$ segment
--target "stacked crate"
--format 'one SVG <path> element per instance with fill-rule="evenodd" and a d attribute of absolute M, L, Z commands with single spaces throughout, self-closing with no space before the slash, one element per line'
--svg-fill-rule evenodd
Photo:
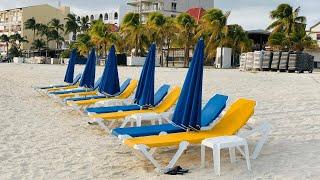
<path fill-rule="evenodd" d="M 240 71 L 245 71 L 246 69 L 246 63 L 247 53 L 242 53 L 240 56 Z"/>
<path fill-rule="evenodd" d="M 271 70 L 279 70 L 279 65 L 281 56 L 281 52 L 277 51 L 278 52 L 273 52 L 273 56 L 271 66 Z"/>
<path fill-rule="evenodd" d="M 261 70 L 262 68 L 262 64 L 264 51 L 254 51 L 253 70 Z"/>
<path fill-rule="evenodd" d="M 279 69 L 280 71 L 284 71 L 288 70 L 289 53 L 290 52 L 283 52 L 282 51 L 281 56 L 279 64 Z"/>
<path fill-rule="evenodd" d="M 271 51 L 264 51 L 262 61 L 262 70 L 270 70 L 271 66 L 271 65 L 273 54 Z"/>
<path fill-rule="evenodd" d="M 245 68 L 248 72 L 249 71 L 253 69 L 254 53 L 253 52 L 249 52 L 247 53 L 246 54 L 246 63 Z"/>
<path fill-rule="evenodd" d="M 301 73 L 305 71 L 307 71 L 311 73 L 313 71 L 314 57 L 306 53 L 299 52 L 295 52 L 289 55 L 288 71 L 291 72 L 297 72 Z"/>

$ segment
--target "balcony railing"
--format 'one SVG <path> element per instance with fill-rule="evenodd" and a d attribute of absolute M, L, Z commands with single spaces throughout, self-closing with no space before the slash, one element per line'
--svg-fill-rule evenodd
<path fill-rule="evenodd" d="M 139 12 L 144 13 L 148 12 L 161 11 L 163 10 L 163 6 L 144 6 L 142 7 L 137 7 L 134 11 L 134 12 L 139 13 Z"/>

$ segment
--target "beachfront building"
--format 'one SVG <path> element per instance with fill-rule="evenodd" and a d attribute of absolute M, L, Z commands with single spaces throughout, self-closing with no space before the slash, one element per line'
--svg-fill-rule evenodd
<path fill-rule="evenodd" d="M 310 28 L 307 32 L 312 39 L 317 41 L 319 49 L 308 50 L 308 53 L 314 56 L 315 57 L 314 61 L 315 59 L 315 67 L 320 68 L 320 22 L 319 22 L 314 25 L 310 27 Z"/>
<path fill-rule="evenodd" d="M 78 20 L 83 17 L 87 17 L 90 21 L 91 22 L 95 20 L 99 20 L 99 19 L 103 20 L 104 23 L 109 24 L 113 24 L 117 26 L 119 26 L 123 19 L 125 15 L 128 11 L 124 6 L 117 6 L 119 7 L 114 7 L 116 8 L 101 10 L 103 9 L 97 10 L 92 10 L 90 14 L 90 12 L 78 14 Z"/>
<path fill-rule="evenodd" d="M 186 11 L 191 8 L 197 7 L 201 7 L 205 9 L 213 8 L 214 6 L 214 0 L 132 0 L 127 3 L 127 5 L 132 7 L 134 12 L 141 14 L 141 20 L 145 22 L 149 13 L 154 12 L 160 12 L 165 15 L 168 16 L 175 17 L 179 14 Z"/>
<path fill-rule="evenodd" d="M 51 6 L 47 4 L 38 5 L 5 10 L 0 10 L 0 36 L 4 34 L 9 36 L 18 33 L 29 41 L 28 43 L 24 43 L 21 47 L 22 50 L 29 50 L 33 41 L 33 31 L 25 29 L 24 22 L 33 17 L 34 17 L 37 23 L 42 23 L 46 24 L 54 18 L 59 19 L 63 25 L 65 20 L 65 18 L 70 11 L 70 7 L 61 6 L 57 8 Z M 0 43 L 0 53 L 2 54 L 6 53 L 6 47 L 5 43 Z M 49 44 L 50 48 L 55 48 L 55 43 L 53 42 Z M 64 39 L 67 41 L 69 40 L 69 35 L 65 35 Z"/>

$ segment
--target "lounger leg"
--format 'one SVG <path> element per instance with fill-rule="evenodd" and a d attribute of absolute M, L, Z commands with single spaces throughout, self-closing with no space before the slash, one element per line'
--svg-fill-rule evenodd
<path fill-rule="evenodd" d="M 157 149 L 158 148 L 151 148 L 149 152 L 150 152 L 151 155 L 153 155 Z M 169 133 L 163 131 L 159 133 L 159 136 L 168 134 Z"/>
<path fill-rule="evenodd" d="M 262 125 L 259 131 L 262 135 L 262 136 L 258 142 L 252 154 L 252 159 L 256 159 L 260 153 L 263 146 L 266 142 L 271 131 L 271 126 L 268 124 L 266 123 Z"/>
<path fill-rule="evenodd" d="M 231 162 L 232 163 L 234 163 L 236 161 L 235 148 L 233 147 L 231 148 L 229 148 L 229 154 Z"/>
<path fill-rule="evenodd" d="M 124 128 L 129 122 L 131 120 L 130 117 L 126 117 L 123 121 L 123 122 L 120 127 L 120 128 Z"/>
<path fill-rule="evenodd" d="M 201 146 L 201 166 L 199 167 L 204 168 L 205 168 L 205 150 L 206 146 L 202 145 Z"/>
<path fill-rule="evenodd" d="M 220 176 L 220 145 L 219 147 L 218 145 L 214 147 L 213 150 L 214 166 L 214 170 L 216 175 Z"/>
<path fill-rule="evenodd" d="M 103 119 L 99 118 L 95 118 L 97 119 L 93 119 L 95 120 L 90 122 L 91 124 L 96 123 L 103 129 L 107 132 L 109 132 L 109 128 L 104 124 Z"/>
<path fill-rule="evenodd" d="M 150 151 L 146 150 L 149 148 L 146 146 L 141 144 L 139 145 L 135 145 L 134 147 L 135 149 L 140 151 L 156 168 L 156 170 L 160 172 L 165 173 L 171 169 L 175 164 L 182 154 L 186 149 L 188 147 L 189 143 L 185 141 L 184 141 L 179 144 L 179 148 L 176 153 L 173 157 L 169 163 L 165 168 L 161 168 L 160 164 L 155 160 L 150 152 Z"/>
<path fill-rule="evenodd" d="M 169 163 L 166 168 L 167 170 L 173 167 L 178 160 L 182 154 L 187 148 L 189 144 L 190 143 L 186 141 L 182 141 L 179 145 L 179 149 L 178 150 Z"/>
<path fill-rule="evenodd" d="M 135 147 L 134 148 L 140 151 L 151 163 L 155 166 L 157 171 L 162 172 L 162 169 L 160 165 L 153 157 L 148 151 L 147 148 L 148 150 L 147 146 L 143 145 L 139 144 L 141 145 L 135 145 Z"/>
<path fill-rule="evenodd" d="M 246 142 L 244 148 L 246 161 L 248 170 L 252 171 L 251 170 L 251 167 L 249 153 L 248 146 Z"/>
<path fill-rule="evenodd" d="M 258 127 L 253 129 L 246 132 L 243 132 L 237 135 L 243 138 L 247 138 L 252 135 L 256 133 L 262 134 L 260 135 L 263 136 L 259 139 L 255 147 L 251 157 L 252 159 L 256 159 L 260 153 L 261 150 L 263 146 L 267 140 L 269 135 L 271 131 L 271 127 L 270 124 L 269 124 L 265 122 L 266 123 L 264 123 Z"/>

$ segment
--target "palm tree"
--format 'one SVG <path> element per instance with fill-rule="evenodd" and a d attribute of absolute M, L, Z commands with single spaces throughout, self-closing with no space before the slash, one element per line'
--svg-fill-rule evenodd
<path fill-rule="evenodd" d="M 49 26 L 45 24 L 39 24 L 38 28 L 37 32 L 38 30 L 38 33 L 41 37 L 42 39 L 45 35 L 46 41 L 45 40 L 47 48 L 49 47 L 49 43 L 51 40 L 50 35 L 51 35 L 50 31 L 51 33 L 51 29 L 50 26 Z"/>
<path fill-rule="evenodd" d="M 177 31 L 175 19 L 172 17 L 166 17 L 166 23 L 165 21 L 164 27 L 165 31 L 163 36 L 165 45 L 167 49 L 167 54 L 166 59 L 168 63 L 169 54 L 169 51 L 173 42 L 176 40 L 176 35 Z"/>
<path fill-rule="evenodd" d="M 60 42 L 63 42 L 64 41 L 64 37 L 61 36 L 58 31 L 54 29 L 55 30 L 51 30 L 50 33 L 49 39 L 53 41 L 56 41 L 56 48 L 59 49 L 60 47 Z"/>
<path fill-rule="evenodd" d="M 33 40 L 35 39 L 37 28 L 38 30 L 38 25 L 40 24 L 37 24 L 35 18 L 33 17 L 29 19 L 24 23 L 25 29 L 29 29 L 33 31 Z"/>
<path fill-rule="evenodd" d="M 45 24 L 39 24 L 38 28 L 37 32 L 38 30 L 38 33 L 41 37 L 42 39 L 44 35 L 45 36 L 46 48 L 46 60 L 47 58 L 49 46 L 49 42 L 53 40 L 51 36 L 52 34 L 51 35 L 52 30 L 51 27 Z"/>
<path fill-rule="evenodd" d="M 145 29 L 143 25 L 140 20 L 140 15 L 136 13 L 129 13 L 125 15 L 125 16 L 120 30 L 126 42 L 128 47 L 132 49 L 132 48 L 136 48 L 135 49 L 134 55 L 136 56 L 140 54 L 141 56 L 143 49 L 143 47 L 142 46 L 144 38 L 143 39 Z"/>
<path fill-rule="evenodd" d="M 156 12 L 149 14 L 147 22 L 147 26 L 149 31 L 149 37 L 151 41 L 156 43 L 159 50 L 160 53 L 161 51 L 161 59 L 160 63 L 163 67 L 163 52 L 162 50 L 166 39 L 163 37 L 166 35 L 166 31 L 168 31 L 167 27 L 165 26 L 167 22 L 166 23 L 167 19 L 162 13 Z"/>
<path fill-rule="evenodd" d="M 186 13 L 181 13 L 176 19 L 176 24 L 179 31 L 179 32 L 177 35 L 177 42 L 184 47 L 184 67 L 187 67 L 189 63 L 189 51 L 194 42 L 193 40 L 194 34 L 195 36 L 196 23 L 193 17 L 190 15 Z"/>
<path fill-rule="evenodd" d="M 80 28 L 80 30 L 82 33 L 87 32 L 88 28 L 89 30 L 90 25 L 90 21 L 88 16 L 85 16 L 81 18 L 80 21 L 78 21 Z"/>
<path fill-rule="evenodd" d="M 222 47 L 226 44 L 226 40 L 228 31 L 227 21 L 230 14 L 230 12 L 225 12 L 225 14 L 222 10 L 214 8 L 209 10 L 208 10 L 201 19 L 196 37 L 201 37 L 201 36 L 205 39 L 206 43 L 206 53 L 208 58 L 211 58 L 215 57 L 216 49 L 216 48 L 220 46 Z"/>
<path fill-rule="evenodd" d="M 89 52 L 89 50 L 93 47 L 93 43 L 91 41 L 91 37 L 86 33 L 84 34 L 79 34 L 73 46 L 78 50 L 81 55 L 86 56 Z"/>
<path fill-rule="evenodd" d="M 101 20 L 98 20 L 93 22 L 91 28 L 90 26 L 89 32 L 88 32 L 91 37 L 91 40 L 93 44 L 95 44 L 96 47 L 99 51 L 101 48 L 102 52 L 102 56 L 106 55 L 107 47 L 110 43 L 111 29 L 111 25 L 109 24 L 103 24 L 105 23 Z"/>
<path fill-rule="evenodd" d="M 122 36 L 121 35 L 119 32 L 112 32 L 110 35 L 110 42 L 115 45 L 115 47 L 117 51 L 117 52 L 122 53 L 126 52 L 128 50 L 126 45 L 124 37 Z"/>
<path fill-rule="evenodd" d="M 300 31 L 296 31 L 290 34 L 290 41 L 291 49 L 295 51 L 303 51 L 305 48 L 314 49 L 318 47 L 317 45 L 317 41 L 312 39 L 310 36 L 308 36 L 306 32 L 301 30 Z"/>
<path fill-rule="evenodd" d="M 64 31 L 64 25 L 60 23 L 60 20 L 55 18 L 53 18 L 49 23 L 50 27 L 57 31 L 58 33 L 61 29 L 61 31 Z"/>
<path fill-rule="evenodd" d="M 268 30 L 272 29 L 274 33 L 275 32 L 284 32 L 286 36 L 289 36 L 289 34 L 295 31 L 300 27 L 305 25 L 306 23 L 306 18 L 303 16 L 299 16 L 300 8 L 301 7 L 294 9 L 288 4 L 280 4 L 277 8 L 276 10 L 271 11 L 270 16 L 273 20 L 276 20 L 267 28 Z"/>
<path fill-rule="evenodd" d="M 79 29 L 79 26 L 77 22 L 76 16 L 73 14 L 68 14 L 66 19 L 65 29 L 65 33 L 67 34 L 69 33 L 73 33 L 72 40 L 75 41 L 77 36 L 76 36 Z"/>
<path fill-rule="evenodd" d="M 27 43 L 28 41 L 26 38 L 21 36 L 21 35 L 17 33 L 12 35 L 9 37 L 9 38 L 12 45 L 13 46 L 15 47 L 20 51 L 22 43 Z"/>
<path fill-rule="evenodd" d="M 251 48 L 253 43 L 252 44 L 252 40 L 250 40 L 247 34 L 240 25 L 236 24 L 232 24 L 234 25 L 228 25 L 228 31 L 226 35 L 225 40 L 224 42 L 225 46 L 233 48 L 232 49 L 232 53 L 233 59 L 234 61 L 236 56 L 245 51 L 250 51 Z"/>
<path fill-rule="evenodd" d="M 42 39 L 37 39 L 33 41 L 31 48 L 34 49 L 38 49 L 36 50 L 41 51 L 41 49 L 45 48 L 46 44 Z"/>
<path fill-rule="evenodd" d="M 283 50 L 287 48 L 289 44 L 289 39 L 287 38 L 285 33 L 283 32 L 275 32 L 273 33 L 269 36 L 268 43 L 273 49 L 278 50 Z"/>
<path fill-rule="evenodd" d="M 6 44 L 6 53 L 8 57 L 9 47 L 10 40 L 9 36 L 8 36 L 4 34 L 0 36 L 0 42 L 2 42 Z"/>

